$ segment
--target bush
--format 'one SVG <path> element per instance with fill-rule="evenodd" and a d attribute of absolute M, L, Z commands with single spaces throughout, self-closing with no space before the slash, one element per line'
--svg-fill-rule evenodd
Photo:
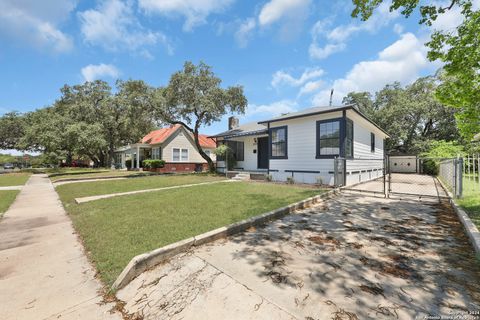
<path fill-rule="evenodd" d="M 438 175 L 439 169 L 439 163 L 436 161 L 432 159 L 427 159 L 422 162 L 422 169 L 424 174 L 433 175 Z"/>
<path fill-rule="evenodd" d="M 165 161 L 164 160 L 154 159 L 143 160 L 143 167 L 146 169 L 155 169 L 164 167 L 165 163 Z"/>
<path fill-rule="evenodd" d="M 294 184 L 295 182 L 294 178 L 292 177 L 287 177 L 287 184 Z"/>

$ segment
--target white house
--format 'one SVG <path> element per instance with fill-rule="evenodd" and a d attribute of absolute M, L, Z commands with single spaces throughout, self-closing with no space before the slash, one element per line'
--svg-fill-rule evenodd
<path fill-rule="evenodd" d="M 217 144 L 227 144 L 233 152 L 236 159 L 235 166 L 232 170 L 270 174 L 273 180 L 285 181 L 290 177 L 296 182 L 334 184 L 335 172 L 343 174 L 343 185 L 348 185 L 376 178 L 382 176 L 384 165 L 384 141 L 389 135 L 352 105 L 337 107 L 316 107 L 258 122 L 238 126 L 238 120 L 233 117 L 229 118 L 229 130 L 211 137 L 217 139 Z M 217 158 L 217 170 L 225 172 L 227 165 L 223 158 Z M 342 163 L 346 170 L 341 169 Z"/>

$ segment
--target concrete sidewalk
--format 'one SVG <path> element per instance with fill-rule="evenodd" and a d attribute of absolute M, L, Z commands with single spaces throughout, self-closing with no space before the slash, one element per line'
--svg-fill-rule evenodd
<path fill-rule="evenodd" d="M 85 256 L 81 245 L 50 181 L 46 175 L 32 175 L 0 222 L 0 319 L 122 319 L 118 313 L 110 313 L 113 305 L 102 304 L 101 285 L 95 278 L 95 272 Z"/>

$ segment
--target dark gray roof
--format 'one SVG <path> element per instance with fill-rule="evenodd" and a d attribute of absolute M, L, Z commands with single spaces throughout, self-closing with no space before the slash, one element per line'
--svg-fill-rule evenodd
<path fill-rule="evenodd" d="M 342 106 L 328 106 L 314 107 L 302 110 L 297 112 L 293 112 L 281 115 L 282 116 L 275 117 L 268 120 L 261 121 L 258 123 L 264 123 L 280 121 L 289 119 L 294 118 L 306 116 L 316 114 L 322 113 L 326 113 L 338 111 L 341 111 L 347 108 L 353 108 L 353 105 L 344 105 Z"/>
<path fill-rule="evenodd" d="M 250 122 L 233 129 L 211 136 L 209 137 L 214 138 L 227 138 L 243 136 L 254 135 L 266 133 L 268 132 L 268 130 L 266 126 L 262 124 L 258 124 L 257 122 Z"/>

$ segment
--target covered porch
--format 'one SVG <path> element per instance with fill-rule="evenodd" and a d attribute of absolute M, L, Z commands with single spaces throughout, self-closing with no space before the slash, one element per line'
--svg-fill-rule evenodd
<path fill-rule="evenodd" d="M 138 170 L 143 167 L 142 162 L 147 159 L 152 159 L 152 149 L 151 145 L 147 144 L 138 143 L 136 144 L 132 144 L 115 150 L 115 167 L 119 169 L 131 169 Z M 130 162 L 131 166 L 127 166 L 128 162 Z"/>

